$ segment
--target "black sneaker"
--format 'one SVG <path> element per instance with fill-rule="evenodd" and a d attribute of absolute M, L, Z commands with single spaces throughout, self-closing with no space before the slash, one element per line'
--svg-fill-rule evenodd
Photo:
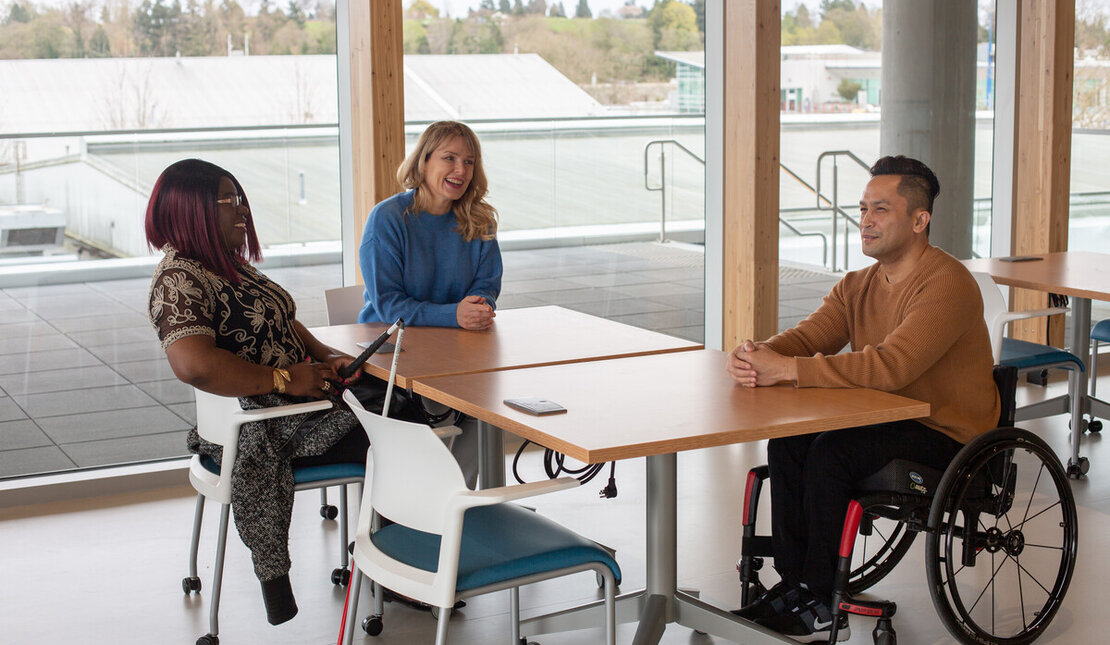
<path fill-rule="evenodd" d="M 828 642 L 833 622 L 832 613 L 828 605 L 818 599 L 808 589 L 798 588 L 787 611 L 778 615 L 756 620 L 758 624 L 800 642 Z M 847 640 L 850 635 L 848 616 L 842 613 L 837 620 L 838 628 L 837 641 Z"/>
<path fill-rule="evenodd" d="M 744 619 L 753 621 L 779 615 L 787 611 L 789 605 L 793 604 L 793 599 L 797 594 L 797 587 L 789 585 L 784 581 L 780 581 L 769 589 L 760 594 L 757 598 L 741 608 L 731 611 L 731 613 Z"/>

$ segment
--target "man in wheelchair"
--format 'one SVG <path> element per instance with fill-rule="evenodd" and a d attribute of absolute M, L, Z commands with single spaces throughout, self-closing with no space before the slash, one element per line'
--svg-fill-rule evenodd
<path fill-rule="evenodd" d="M 733 613 L 802 642 L 827 641 L 833 628 L 832 598 L 842 526 L 856 484 L 895 459 L 907 459 L 942 471 L 966 443 L 997 425 L 1001 405 L 992 375 L 991 347 L 976 281 L 959 261 L 928 242 L 929 223 L 939 184 L 935 174 L 921 161 L 901 156 L 878 159 L 859 203 L 862 251 L 877 261 L 868 268 L 848 273 L 825 298 L 821 307 L 798 325 L 763 342 L 744 341 L 730 353 L 725 368 L 739 386 L 754 387 L 787 382 L 799 387 L 866 387 L 890 392 L 930 403 L 931 415 L 927 418 L 769 440 L 768 448 L 771 500 L 771 552 L 781 581 Z M 847 614 L 839 614 L 836 630 L 840 640 L 848 638 Z"/>

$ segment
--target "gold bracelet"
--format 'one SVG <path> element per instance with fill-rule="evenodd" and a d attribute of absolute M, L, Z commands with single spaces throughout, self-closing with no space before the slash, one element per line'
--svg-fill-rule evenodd
<path fill-rule="evenodd" d="M 274 389 L 277 393 L 282 394 L 286 392 L 286 383 L 291 381 L 291 377 L 288 370 L 280 368 L 274 368 L 273 375 Z"/>

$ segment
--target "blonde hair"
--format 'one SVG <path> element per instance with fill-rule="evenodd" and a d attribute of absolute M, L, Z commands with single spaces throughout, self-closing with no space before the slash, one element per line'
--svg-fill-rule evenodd
<path fill-rule="evenodd" d="M 423 210 L 422 188 L 426 163 L 434 151 L 445 142 L 455 137 L 461 138 L 468 146 L 474 157 L 473 176 L 465 192 L 452 206 L 458 225 L 457 230 L 463 239 L 468 242 L 476 239 L 490 240 L 495 237 L 497 226 L 497 210 L 484 200 L 488 190 L 488 183 L 483 168 L 480 144 L 474 132 L 467 125 L 454 121 L 439 121 L 428 126 L 421 135 L 414 150 L 402 163 L 397 172 L 398 182 L 406 189 L 416 189 L 415 198 L 408 211 Z"/>

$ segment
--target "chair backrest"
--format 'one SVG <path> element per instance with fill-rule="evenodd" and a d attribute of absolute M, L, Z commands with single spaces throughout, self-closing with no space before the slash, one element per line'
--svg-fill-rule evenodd
<path fill-rule="evenodd" d="M 373 462 L 371 485 L 369 495 L 374 510 L 391 520 L 417 530 L 440 535 L 444 533 L 448 517 L 447 506 L 454 494 L 469 490 L 458 464 L 444 443 L 430 426 L 381 416 L 365 410 L 349 390 L 344 393 L 344 399 L 356 415 L 369 437 L 372 448 Z"/>
<path fill-rule="evenodd" d="M 979 287 L 983 303 L 983 315 L 990 337 L 993 359 L 995 364 L 1000 363 L 1002 341 L 1004 330 L 1004 323 L 1000 320 L 1009 311 L 1004 298 L 999 287 L 987 273 L 977 272 L 971 272 Z"/>
<path fill-rule="evenodd" d="M 352 324 L 358 322 L 358 316 L 364 305 L 364 298 L 365 288 L 361 285 L 350 286 L 326 290 L 325 295 L 326 307 L 329 325 Z"/>

